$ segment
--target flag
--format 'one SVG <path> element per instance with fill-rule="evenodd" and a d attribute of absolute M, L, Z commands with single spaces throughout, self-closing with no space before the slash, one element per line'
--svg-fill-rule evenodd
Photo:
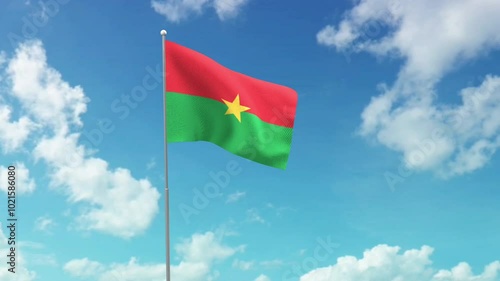
<path fill-rule="evenodd" d="M 298 97 L 296 92 L 291 88 L 257 79 L 240 73 L 227 68 L 201 53 L 167 40 L 165 46 L 166 79 L 167 137 L 167 143 L 204 141 L 212 143 L 234 154 L 258 163 L 277 168 L 286 169 L 291 147 L 294 122 Z"/>

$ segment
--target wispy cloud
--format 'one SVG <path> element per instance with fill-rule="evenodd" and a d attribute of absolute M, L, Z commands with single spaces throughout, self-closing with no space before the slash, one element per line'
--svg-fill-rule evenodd
<path fill-rule="evenodd" d="M 48 267 L 46 266 L 55 267 L 59 267 L 59 264 L 54 254 L 35 254 L 27 253 L 26 255 L 31 264 L 39 266 Z"/>
<path fill-rule="evenodd" d="M 244 197 L 246 196 L 246 192 L 241 192 L 237 191 L 237 192 L 230 194 L 227 197 L 226 203 L 234 203 L 238 201 Z"/>
<path fill-rule="evenodd" d="M 251 269 L 254 265 L 254 262 L 252 261 L 244 261 L 236 259 L 235 259 L 232 264 L 233 267 L 238 269 L 246 271 Z"/>
<path fill-rule="evenodd" d="M 154 169 L 152 168 L 156 167 L 156 163 L 155 158 L 151 158 L 149 162 L 147 163 L 146 168 L 149 170 Z"/>
<path fill-rule="evenodd" d="M 271 203 L 267 203 L 266 206 L 266 208 L 274 210 L 275 213 L 277 217 L 281 217 L 286 211 L 291 211 L 295 210 L 293 208 L 280 206 L 278 207 Z"/>
<path fill-rule="evenodd" d="M 278 268 L 284 265 L 285 263 L 284 261 L 279 259 L 275 259 L 275 260 L 262 261 L 258 264 L 266 268 Z"/>
<path fill-rule="evenodd" d="M 152 0 L 151 3 L 153 9 L 159 14 L 165 16 L 167 20 L 172 22 L 177 23 L 187 20 L 190 16 L 198 16 L 204 13 L 208 8 L 213 8 L 221 21 L 222 21 L 234 18 L 240 13 L 242 8 L 247 4 L 249 0 Z"/>
<path fill-rule="evenodd" d="M 267 276 L 262 274 L 256 278 L 255 281 L 271 281 L 271 279 Z"/>
<path fill-rule="evenodd" d="M 266 220 L 263 219 L 259 213 L 259 212 L 257 209 L 253 208 L 252 209 L 248 209 L 246 213 L 247 215 L 247 220 L 250 222 L 254 222 L 258 223 L 267 224 Z"/>
<path fill-rule="evenodd" d="M 52 234 L 51 230 L 56 224 L 50 217 L 46 216 L 41 216 L 43 217 L 38 217 L 35 221 L 35 229 L 42 232 L 49 234 Z"/>

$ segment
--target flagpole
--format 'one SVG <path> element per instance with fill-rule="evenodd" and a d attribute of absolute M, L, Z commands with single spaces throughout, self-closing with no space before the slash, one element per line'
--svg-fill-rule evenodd
<path fill-rule="evenodd" d="M 166 281 L 170 281 L 170 229 L 169 206 L 169 199 L 168 176 L 168 161 L 167 138 L 167 123 L 166 90 L 166 75 L 165 44 L 165 40 L 167 32 L 166 30 L 161 30 L 162 41 L 163 73 L 163 86 L 162 93 L 163 97 L 164 129 L 164 150 L 165 172 L 165 209 L 166 231 Z"/>

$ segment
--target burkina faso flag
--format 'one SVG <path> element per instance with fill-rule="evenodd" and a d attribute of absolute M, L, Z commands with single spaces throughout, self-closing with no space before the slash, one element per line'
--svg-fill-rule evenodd
<path fill-rule="evenodd" d="M 226 68 L 210 58 L 200 53 L 170 41 L 165 41 L 166 73 L 167 143 L 203 141 L 212 143 L 238 156 L 266 165 L 282 169 L 286 168 L 291 148 L 292 136 L 298 97 L 296 92 L 291 88 L 257 79 Z"/>

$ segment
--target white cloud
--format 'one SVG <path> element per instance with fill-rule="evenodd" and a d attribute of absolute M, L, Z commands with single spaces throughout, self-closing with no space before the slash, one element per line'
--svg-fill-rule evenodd
<path fill-rule="evenodd" d="M 269 209 L 273 209 L 275 211 L 276 215 L 276 216 L 281 217 L 285 211 L 293 211 L 295 210 L 289 207 L 278 207 L 274 205 L 271 203 L 267 203 L 266 206 Z"/>
<path fill-rule="evenodd" d="M 42 232 L 51 234 L 51 229 L 55 226 L 55 222 L 50 218 L 46 216 L 41 216 L 43 217 L 38 217 L 35 221 L 35 229 Z"/>
<path fill-rule="evenodd" d="M 234 231 L 234 226 L 236 223 L 237 222 L 231 219 L 225 223 L 222 224 L 213 230 L 217 239 L 222 239 L 225 237 L 233 237 L 241 235 L 235 230 Z"/>
<path fill-rule="evenodd" d="M 121 168 L 110 170 L 106 161 L 98 158 L 89 158 L 82 161 L 80 165 L 74 167 L 70 166 L 59 167 L 53 175 L 51 183 L 55 186 L 64 186 L 68 190 L 70 202 L 86 202 L 98 207 L 86 211 L 78 217 L 78 222 L 81 228 L 87 230 L 95 230 L 127 238 L 133 237 L 146 229 L 158 211 L 157 203 L 159 194 L 149 181 L 144 179 L 138 180 L 133 178 L 129 170 Z"/>
<path fill-rule="evenodd" d="M 248 0 L 214 0 L 213 4 L 217 14 L 220 20 L 224 20 L 236 17 L 240 12 L 241 8 L 248 3 Z"/>
<path fill-rule="evenodd" d="M 31 154 L 36 160 L 45 162 L 49 169 L 50 186 L 59 190 L 67 195 L 70 202 L 84 203 L 86 207 L 76 220 L 80 229 L 98 231 L 125 238 L 129 238 L 143 233 L 157 213 L 160 194 L 147 179 L 135 179 L 129 170 L 120 167 L 112 169 L 106 160 L 90 156 L 91 152 L 78 143 L 82 127 L 81 115 L 85 113 L 89 100 L 79 86 L 73 87 L 63 80 L 61 74 L 47 64 L 47 58 L 42 43 L 36 40 L 21 44 L 16 51 L 14 56 L 8 60 L 5 75 L 6 80 L 3 86 L 9 87 L 9 95 L 21 104 L 20 113 L 25 115 L 18 120 L 31 120 L 34 124 L 27 132 L 16 137 L 9 136 L 8 140 L 0 139 L 2 147 L 15 148 L 24 143 L 30 129 L 36 130 L 38 134 L 33 134 L 35 146 Z M 10 122 L 10 117 L 6 118 L 0 105 L 0 122 Z M 27 184 L 26 187 L 34 188 L 34 185 Z"/>
<path fill-rule="evenodd" d="M 32 266 L 39 266 L 48 267 L 46 266 L 55 267 L 59 267 L 55 254 L 47 251 L 48 249 L 44 244 L 36 242 L 28 241 L 22 241 L 16 241 L 17 248 L 15 249 L 22 252 L 24 258 L 23 259 L 28 262 Z"/>
<path fill-rule="evenodd" d="M 276 260 L 263 261 L 259 263 L 262 266 L 268 268 L 274 268 L 283 266 L 285 264 L 284 261 L 278 259 L 274 259 Z"/>
<path fill-rule="evenodd" d="M 29 171 L 26 167 L 24 163 L 20 162 L 14 164 L 15 170 L 14 169 L 15 175 L 15 186 L 14 184 L 16 195 L 23 194 L 28 194 L 32 193 L 35 189 L 36 185 L 33 179 L 29 175 Z M 0 177 L 3 179 L 8 179 L 8 171 L 9 173 L 8 167 L 0 166 Z M 9 186 L 7 180 L 2 180 L 0 183 L 0 190 L 5 192 L 9 192 L 8 188 Z"/>
<path fill-rule="evenodd" d="M 192 14 L 196 14 L 198 15 L 202 13 L 209 0 L 152 0 L 151 3 L 152 7 L 155 11 L 161 15 L 165 16 L 169 21 L 177 23 L 186 19 Z"/>
<path fill-rule="evenodd" d="M 419 249 L 413 249 L 400 253 L 400 247 L 391 247 L 387 245 L 378 245 L 364 252 L 362 258 L 357 258 L 353 256 L 344 256 L 337 259 L 337 263 L 331 266 L 313 270 L 301 277 L 299 281 L 328 281 L 332 280 L 355 281 L 361 280 L 380 281 L 392 280 L 411 281 L 498 281 L 500 276 L 500 261 L 496 261 L 486 266 L 481 274 L 477 275 L 473 274 L 469 264 L 462 262 L 450 270 L 436 270 L 431 267 L 431 263 L 430 257 L 433 252 L 432 247 L 424 246 Z"/>
<path fill-rule="evenodd" d="M 177 23 L 186 20 L 193 15 L 202 15 L 206 9 L 213 7 L 219 18 L 222 21 L 236 17 L 240 12 L 243 7 L 247 4 L 248 0 L 152 0 L 151 3 L 153 9 L 161 15 L 165 16 L 167 20 Z"/>
<path fill-rule="evenodd" d="M 147 264 L 141 265 L 136 258 L 131 258 L 128 264 L 114 264 L 100 276 L 99 281 L 144 281 L 148 280 L 155 281 L 164 281 L 166 272 L 165 265 L 163 264 Z"/>
<path fill-rule="evenodd" d="M 36 242 L 28 241 L 18 241 L 17 243 L 19 247 L 23 248 L 38 249 L 43 249 L 45 248 L 44 244 Z"/>
<path fill-rule="evenodd" d="M 255 281 L 271 281 L 271 279 L 267 276 L 262 274 L 256 278 Z"/>
<path fill-rule="evenodd" d="M 262 218 L 257 209 L 254 208 L 252 209 L 247 210 L 247 220 L 250 222 L 255 222 L 265 224 L 266 222 L 266 220 Z"/>
<path fill-rule="evenodd" d="M 8 271 L 10 266 L 7 262 L 7 255 L 10 254 L 10 247 L 13 245 L 9 245 L 6 235 L 3 231 L 5 228 L 7 232 L 8 230 L 7 225 L 0 223 L 0 256 L 2 257 L 2 261 L 0 264 L 0 280 L 19 280 L 28 281 L 35 280 L 36 276 L 35 272 L 30 270 L 26 267 L 27 263 L 25 258 L 23 252 L 18 249 L 15 254 L 16 255 L 15 260 L 15 272 L 14 274 Z"/>
<path fill-rule="evenodd" d="M 4 51 L 0 51 L 0 68 L 7 60 L 7 56 L 5 52 Z"/>
<path fill-rule="evenodd" d="M 45 51 L 40 41 L 32 41 L 20 45 L 16 51 L 14 58 L 10 60 L 7 71 L 12 84 L 12 95 L 20 101 L 24 109 L 39 123 L 55 131 L 56 133 L 65 134 L 69 131 L 71 125 L 82 126 L 80 115 L 86 112 L 86 99 L 82 88 L 78 86 L 72 87 L 66 82 L 62 80 L 62 76 L 59 72 L 47 65 L 47 60 Z"/>
<path fill-rule="evenodd" d="M 175 247 L 176 251 L 181 256 L 187 261 L 192 262 L 201 262 L 207 264 L 211 263 L 212 261 L 225 259 L 233 255 L 237 252 L 242 252 L 245 248 L 243 245 L 236 248 L 232 248 L 221 244 L 222 237 L 218 237 L 212 232 L 208 232 L 204 234 L 194 234 L 190 239 L 186 239 Z"/>
<path fill-rule="evenodd" d="M 211 232 L 203 234 L 195 234 L 189 239 L 184 240 L 174 248 L 182 260 L 178 265 L 172 265 L 171 270 L 172 280 L 185 281 L 201 281 L 210 280 L 218 275 L 217 271 L 212 270 L 212 266 L 215 261 L 221 261 L 226 259 L 235 254 L 244 250 L 244 246 L 232 247 L 223 245 L 221 240 L 217 238 L 215 234 Z M 86 259 L 73 259 L 64 266 L 65 270 L 74 277 L 88 277 L 93 280 L 106 281 L 164 281 L 166 272 L 165 264 L 140 264 L 136 258 L 131 258 L 129 262 L 125 264 L 121 264 L 115 263 L 107 266 L 97 262 Z"/>
<path fill-rule="evenodd" d="M 500 77 L 492 75 L 486 77 L 481 84 L 461 90 L 462 104 L 437 104 L 436 99 L 436 85 L 446 74 L 467 62 L 482 57 L 489 52 L 500 47 L 500 2 L 494 0 L 476 1 L 464 0 L 424 1 L 396 0 L 365 0 L 359 2 L 337 26 L 327 26 L 316 35 L 319 44 L 336 48 L 340 52 L 348 53 L 367 52 L 377 56 L 398 57 L 403 59 L 404 63 L 395 82 L 391 87 L 380 85 L 381 94 L 373 98 L 362 114 L 361 135 L 370 139 L 374 138 L 387 147 L 402 153 L 407 166 L 419 170 L 435 169 L 442 176 L 453 176 L 473 171 L 485 165 L 500 144 Z M 438 130 L 445 131 L 439 135 Z"/>
<path fill-rule="evenodd" d="M 246 192 L 241 192 L 237 191 L 237 192 L 230 194 L 227 197 L 226 203 L 233 203 L 238 201 L 244 197 L 246 196 Z"/>
<path fill-rule="evenodd" d="M 2 100 L 0 97 L 0 146 L 4 153 L 10 153 L 18 151 L 23 145 L 27 140 L 29 135 L 34 128 L 34 123 L 28 117 L 24 116 L 15 121 L 11 121 L 12 109 L 11 107 L 4 104 L 2 104 Z"/>
<path fill-rule="evenodd" d="M 82 259 L 75 259 L 70 261 L 65 264 L 63 268 L 66 272 L 75 277 L 91 277 L 99 274 L 103 272 L 104 268 L 100 263 L 94 261 L 90 261 L 87 257 Z"/>
<path fill-rule="evenodd" d="M 148 170 L 152 169 L 152 168 L 156 167 L 156 162 L 154 158 L 151 158 L 149 162 L 148 162 L 146 166 Z"/>
<path fill-rule="evenodd" d="M 254 263 L 255 262 L 249 261 L 244 261 L 237 259 L 236 258 L 233 262 L 232 266 L 235 268 L 242 270 L 249 270 L 253 267 Z"/>
<path fill-rule="evenodd" d="M 344 22 L 343 22 L 338 29 L 330 25 L 323 28 L 317 35 L 317 40 L 320 44 L 328 46 L 335 46 L 341 50 L 347 47 L 357 37 L 352 33 L 351 26 Z"/>
<path fill-rule="evenodd" d="M 79 134 L 75 133 L 69 135 L 61 134 L 57 134 L 49 137 L 45 136 L 40 139 L 34 149 L 33 152 L 35 160 L 43 160 L 56 169 L 60 167 L 61 168 L 67 167 L 71 168 L 78 167 L 84 164 L 85 156 L 85 150 L 84 146 L 78 144 Z"/>
<path fill-rule="evenodd" d="M 48 266 L 53 267 L 59 267 L 59 265 L 56 258 L 54 254 L 27 254 L 27 259 L 34 265 L 46 267 Z"/>

